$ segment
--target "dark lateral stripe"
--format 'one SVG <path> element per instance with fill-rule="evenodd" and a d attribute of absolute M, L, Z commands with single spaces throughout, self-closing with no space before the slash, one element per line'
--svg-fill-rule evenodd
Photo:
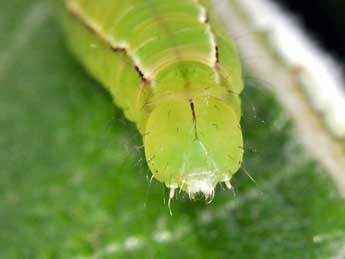
<path fill-rule="evenodd" d="M 132 64 L 135 69 L 138 73 L 142 80 L 143 81 L 147 82 L 149 80 L 144 77 L 144 74 L 138 66 L 134 64 L 133 60 L 129 54 L 128 56 L 128 52 L 126 48 L 115 46 L 109 43 L 109 41 L 97 30 L 89 23 L 85 20 L 85 18 L 80 15 L 77 11 L 72 8 L 69 8 L 67 4 L 66 8 L 73 18 L 79 23 L 92 33 L 100 40 L 112 50 L 115 52 L 123 52 L 132 62 Z"/>

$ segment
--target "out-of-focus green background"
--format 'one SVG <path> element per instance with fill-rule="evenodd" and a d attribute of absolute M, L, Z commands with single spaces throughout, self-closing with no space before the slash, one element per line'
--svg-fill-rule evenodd
<path fill-rule="evenodd" d="M 172 203 L 173 217 L 169 215 L 164 187 L 154 180 L 150 185 L 150 174 L 146 166 L 142 150 L 140 137 L 133 125 L 127 122 L 120 111 L 113 105 L 110 97 L 97 82 L 91 79 L 67 51 L 61 34 L 54 18 L 54 11 L 49 1 L 0 0 L 0 11 L 0 258 L 266 258 L 332 258 L 342 253 L 345 242 L 345 204 L 328 175 L 317 163 L 310 160 L 307 153 L 296 143 L 293 133 L 293 125 L 279 107 L 272 96 L 252 80 L 248 80 L 243 97 L 243 124 L 246 146 L 244 167 L 257 180 L 255 185 L 242 170 L 234 178 L 235 194 L 219 187 L 214 201 L 208 205 L 203 202 L 192 202 L 181 192 Z"/>

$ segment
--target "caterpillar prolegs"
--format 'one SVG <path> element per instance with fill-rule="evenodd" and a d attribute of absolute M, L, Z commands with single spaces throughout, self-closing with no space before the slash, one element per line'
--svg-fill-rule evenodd
<path fill-rule="evenodd" d="M 143 138 L 146 160 L 155 178 L 170 188 L 170 198 L 174 197 L 174 191 L 179 188 L 187 192 L 192 197 L 199 192 L 207 198 L 213 198 L 215 185 L 222 181 L 231 189 L 230 179 L 241 166 L 243 154 L 243 143 L 240 123 L 241 111 L 239 95 L 243 87 L 240 62 L 234 45 L 217 21 L 216 17 L 208 1 L 186 0 L 65 0 L 62 5 L 63 26 L 71 49 L 87 70 L 109 90 L 117 106 L 122 108 L 126 117 L 135 123 Z"/>

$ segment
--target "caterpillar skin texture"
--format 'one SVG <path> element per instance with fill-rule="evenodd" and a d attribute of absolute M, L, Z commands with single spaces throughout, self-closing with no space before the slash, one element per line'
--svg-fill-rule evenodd
<path fill-rule="evenodd" d="M 218 23 L 209 1 L 175 0 L 64 0 L 63 5 L 63 26 L 71 49 L 88 71 L 92 75 L 104 85 L 111 94 L 117 106 L 122 108 L 126 117 L 135 123 L 143 137 L 146 159 L 154 177 L 170 188 L 172 198 L 176 187 L 188 192 L 191 198 L 197 193 L 201 193 L 207 198 L 213 198 L 216 183 L 223 182 L 230 188 L 230 179 L 241 165 L 243 154 L 243 143 L 240 125 L 241 110 L 239 95 L 243 87 L 240 62 L 233 43 Z"/>

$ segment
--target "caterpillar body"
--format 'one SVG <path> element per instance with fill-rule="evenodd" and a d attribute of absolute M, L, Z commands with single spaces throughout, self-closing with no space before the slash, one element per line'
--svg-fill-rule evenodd
<path fill-rule="evenodd" d="M 199 192 L 206 198 L 213 198 L 216 183 L 223 182 L 230 188 L 230 179 L 241 165 L 243 154 L 243 143 L 240 125 L 241 109 L 239 95 L 243 88 L 240 62 L 234 45 L 220 25 L 208 1 L 186 0 L 65 0 L 62 4 L 62 23 L 71 50 L 91 74 L 104 85 L 111 94 L 116 105 L 122 108 L 126 117 L 135 123 L 143 138 L 146 159 L 154 178 L 163 183 L 170 189 L 170 198 L 174 197 L 174 191 L 179 188 L 187 192 L 192 197 Z"/>

